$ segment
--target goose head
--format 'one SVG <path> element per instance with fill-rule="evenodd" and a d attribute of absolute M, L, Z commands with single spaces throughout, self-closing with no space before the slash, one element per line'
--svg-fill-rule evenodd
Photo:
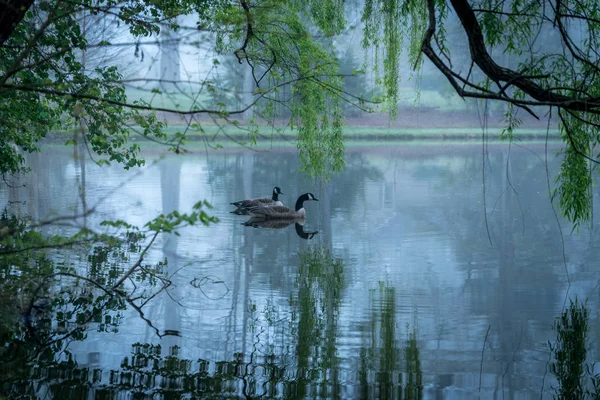
<path fill-rule="evenodd" d="M 274 187 L 272 195 L 272 200 L 277 201 L 278 201 L 278 195 L 283 193 L 280 188 L 276 186 L 277 187 Z"/>
<path fill-rule="evenodd" d="M 298 197 L 296 204 L 295 210 L 298 212 L 299 210 L 303 208 L 303 203 L 306 201 L 318 201 L 318 199 L 311 193 L 306 193 Z"/>

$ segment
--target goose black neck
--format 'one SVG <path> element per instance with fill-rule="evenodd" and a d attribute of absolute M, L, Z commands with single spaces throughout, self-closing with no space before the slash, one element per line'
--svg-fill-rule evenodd
<path fill-rule="evenodd" d="M 305 194 L 303 195 L 302 195 L 298 198 L 295 206 L 295 210 L 298 211 L 302 208 L 303 208 L 303 202 L 309 199 L 307 195 Z"/>
<path fill-rule="evenodd" d="M 273 191 L 272 198 L 273 201 L 278 201 L 278 193 L 275 191 Z"/>

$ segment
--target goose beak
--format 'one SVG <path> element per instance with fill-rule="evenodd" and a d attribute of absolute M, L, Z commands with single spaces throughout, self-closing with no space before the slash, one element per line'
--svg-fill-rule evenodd
<path fill-rule="evenodd" d="M 314 196 L 312 200 L 316 201 L 320 201 L 316 198 Z"/>
<path fill-rule="evenodd" d="M 279 191 L 278 194 L 285 194 L 283 192 Z"/>

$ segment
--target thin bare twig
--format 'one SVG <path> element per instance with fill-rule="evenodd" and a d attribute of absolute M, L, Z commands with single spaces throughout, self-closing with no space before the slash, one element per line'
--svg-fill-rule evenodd
<path fill-rule="evenodd" d="M 152 245 L 161 231 L 156 231 L 150 241 L 140 254 L 139 258 L 133 266 L 113 285 L 112 290 L 116 290 L 130 275 L 134 273 L 136 269 L 140 266 L 143 261 L 145 255 Z"/>
<path fill-rule="evenodd" d="M 491 325 L 488 325 L 488 328 L 485 337 L 482 349 L 481 356 L 480 366 L 479 383 L 479 387 L 478 391 L 480 392 L 481 390 L 482 378 L 482 374 L 484 357 L 484 353 L 488 337 L 491 327 Z"/>
<path fill-rule="evenodd" d="M 561 241 L 562 255 L 565 272 L 568 283 L 567 291 L 565 297 L 563 304 L 563 309 L 566 304 L 566 300 L 570 289 L 571 284 L 570 279 L 566 257 L 566 253 L 564 237 L 562 227 L 559 219 L 558 214 L 554 206 L 552 199 L 553 198 L 552 193 L 551 185 L 549 177 L 548 158 L 548 139 L 549 129 L 552 112 L 550 109 L 548 120 L 545 143 L 545 167 L 547 186 L 550 203 L 559 231 Z"/>

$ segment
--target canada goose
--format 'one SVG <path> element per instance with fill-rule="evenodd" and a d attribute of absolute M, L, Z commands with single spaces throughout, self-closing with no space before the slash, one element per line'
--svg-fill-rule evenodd
<path fill-rule="evenodd" d="M 272 197 L 270 198 L 258 198 L 239 201 L 230 203 L 231 204 L 237 207 L 237 209 L 231 212 L 238 215 L 247 215 L 249 214 L 247 210 L 252 207 L 275 206 L 283 206 L 282 202 L 278 200 L 278 195 L 283 193 L 280 188 L 276 186 L 273 190 Z"/>
<path fill-rule="evenodd" d="M 248 209 L 249 214 L 254 218 L 271 219 L 301 219 L 305 217 L 305 210 L 302 204 L 306 201 L 318 201 L 312 193 L 306 193 L 298 197 L 295 208 L 295 210 L 282 206 L 252 207 Z"/>

